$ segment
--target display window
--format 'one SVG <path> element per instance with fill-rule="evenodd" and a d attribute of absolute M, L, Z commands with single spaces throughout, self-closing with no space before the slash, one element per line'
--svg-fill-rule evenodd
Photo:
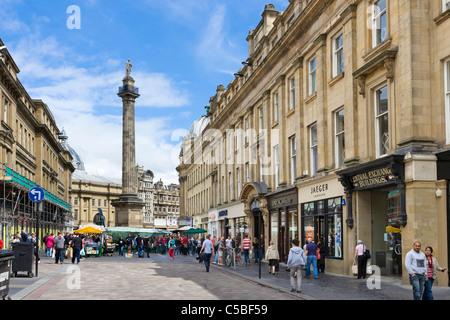
<path fill-rule="evenodd" d="M 320 239 L 325 247 L 327 258 L 343 259 L 342 240 L 342 197 L 335 197 L 330 199 L 320 200 L 301 204 L 301 213 L 302 217 L 301 221 L 303 233 L 302 236 L 302 245 L 306 244 L 309 238 L 317 244 Z"/>

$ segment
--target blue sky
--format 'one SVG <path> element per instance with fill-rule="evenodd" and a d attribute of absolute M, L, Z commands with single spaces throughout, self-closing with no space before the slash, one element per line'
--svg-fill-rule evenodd
<path fill-rule="evenodd" d="M 60 130 L 64 129 L 69 137 L 69 143 L 84 160 L 87 173 L 121 179 L 121 135 L 122 117 L 121 100 L 116 94 L 125 73 L 125 63 L 129 58 L 133 67 L 132 75 L 142 96 L 136 101 L 136 159 L 138 164 L 154 172 L 156 180 L 162 179 L 166 183 L 178 182 L 177 171 L 180 137 L 196 119 L 205 113 L 204 107 L 215 93 L 217 85 L 222 84 L 226 87 L 248 56 L 247 37 L 249 30 L 256 28 L 266 4 L 273 3 L 278 11 L 285 11 L 289 0 L 279 0 L 268 2 L 257 0 L 108 0 L 0 0 L 0 36 L 21 71 L 18 77 L 33 99 L 42 99 L 50 108 Z M 80 10 L 81 29 L 68 29 L 67 22 L 73 15 L 66 12 L 70 5 L 77 5 Z"/>

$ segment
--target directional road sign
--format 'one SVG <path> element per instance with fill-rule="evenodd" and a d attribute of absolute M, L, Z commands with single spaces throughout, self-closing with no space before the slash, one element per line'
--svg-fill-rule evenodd
<path fill-rule="evenodd" d="M 30 200 L 37 203 L 42 202 L 45 196 L 45 193 L 43 189 L 39 187 L 33 187 L 29 192 L 29 196 Z"/>

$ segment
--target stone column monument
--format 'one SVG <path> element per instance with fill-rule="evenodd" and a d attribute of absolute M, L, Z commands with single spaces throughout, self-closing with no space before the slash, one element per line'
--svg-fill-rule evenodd
<path fill-rule="evenodd" d="M 135 156 L 135 99 L 140 96 L 138 88 L 134 86 L 135 80 L 130 76 L 132 67 L 129 59 L 126 64 L 126 74 L 123 80 L 123 86 L 119 88 L 118 96 L 122 98 L 123 104 L 123 124 L 122 147 L 122 193 L 118 199 L 113 201 L 112 204 L 115 208 L 115 220 L 116 226 L 143 227 L 143 219 L 142 210 L 145 204 L 137 195 L 138 186 Z"/>

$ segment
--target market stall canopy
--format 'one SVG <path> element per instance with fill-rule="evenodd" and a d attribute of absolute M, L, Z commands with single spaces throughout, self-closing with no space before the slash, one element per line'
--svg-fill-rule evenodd
<path fill-rule="evenodd" d="M 129 233 L 132 236 L 136 236 L 138 233 L 142 236 L 147 236 L 151 237 L 153 236 L 167 234 L 171 234 L 171 232 L 166 230 L 161 229 L 149 228 L 124 227 L 107 227 L 105 231 L 105 232 L 113 235 L 113 239 L 116 240 L 122 236 L 125 240 Z"/>
<path fill-rule="evenodd" d="M 81 228 L 74 231 L 74 233 L 85 234 L 92 234 L 92 233 L 96 234 L 100 234 L 104 232 L 104 231 L 98 228 L 96 228 L 92 226 L 88 226 Z"/>
<path fill-rule="evenodd" d="M 192 229 L 196 229 L 195 228 L 188 226 L 184 226 L 186 227 L 177 228 L 179 229 L 172 230 L 172 232 L 184 232 Z"/>
<path fill-rule="evenodd" d="M 193 234 L 204 233 L 208 232 L 206 230 L 199 228 L 193 228 L 184 232 L 184 233 Z"/>
<path fill-rule="evenodd" d="M 394 226 L 387 226 L 386 228 L 386 232 L 397 233 L 401 233 L 401 229 L 393 227 Z"/>

